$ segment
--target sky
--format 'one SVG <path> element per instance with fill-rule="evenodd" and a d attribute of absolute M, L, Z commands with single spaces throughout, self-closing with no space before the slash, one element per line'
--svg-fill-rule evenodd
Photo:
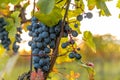
<path fill-rule="evenodd" d="M 120 39 L 120 29 L 119 31 L 120 27 L 120 18 L 119 20 L 118 16 L 120 12 L 120 9 L 116 8 L 116 6 L 117 0 L 112 0 L 114 1 L 107 2 L 108 9 L 109 9 L 112 15 L 112 16 L 107 17 L 103 16 L 99 17 L 98 11 L 99 10 L 95 9 L 92 11 L 91 11 L 93 14 L 93 18 L 91 19 L 85 19 L 82 21 L 81 22 L 81 29 L 80 27 L 81 32 L 83 32 L 87 30 L 87 31 L 91 31 L 93 35 L 96 34 L 102 35 L 105 34 L 110 34 L 114 36 L 116 36 L 117 39 Z M 86 7 L 86 12 L 89 12 L 87 8 Z"/>

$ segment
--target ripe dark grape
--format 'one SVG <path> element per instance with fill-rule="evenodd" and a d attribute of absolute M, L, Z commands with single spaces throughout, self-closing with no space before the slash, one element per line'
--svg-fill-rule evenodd
<path fill-rule="evenodd" d="M 83 19 L 83 15 L 78 15 L 77 18 L 78 21 L 82 21 Z"/>
<path fill-rule="evenodd" d="M 33 17 L 31 20 L 32 22 L 33 23 L 26 28 L 29 30 L 29 36 L 33 37 L 32 38 L 32 40 L 28 42 L 28 45 L 31 47 L 33 56 L 33 62 L 34 62 L 33 64 L 35 69 L 36 69 L 40 68 L 43 72 L 47 72 L 49 70 L 50 64 L 50 58 L 49 54 L 51 51 L 51 49 L 54 49 L 56 45 L 56 40 L 58 36 L 59 38 L 59 36 L 61 29 L 59 24 L 56 25 L 52 27 L 47 26 L 40 22 L 39 23 L 37 18 Z M 39 59 L 39 63 L 38 61 Z"/>
<path fill-rule="evenodd" d="M 78 35 L 77 31 L 72 31 L 72 35 L 73 37 L 77 37 Z"/>
<path fill-rule="evenodd" d="M 75 56 L 74 52 L 70 52 L 72 53 L 69 53 L 69 58 L 71 58 L 71 59 L 75 57 Z"/>
<path fill-rule="evenodd" d="M 49 36 L 49 33 L 45 31 L 43 32 L 42 33 L 42 37 L 45 38 Z"/>
<path fill-rule="evenodd" d="M 9 46 L 11 43 L 11 41 L 9 37 L 8 36 L 9 33 L 6 31 L 5 26 L 6 24 L 7 26 L 7 24 L 4 19 L 5 18 L 0 17 L 0 44 L 2 44 L 5 49 L 8 50 L 9 50 Z"/>
<path fill-rule="evenodd" d="M 56 39 L 56 35 L 53 33 L 51 33 L 50 36 L 51 39 Z"/>
<path fill-rule="evenodd" d="M 32 63 L 39 63 L 39 56 L 33 56 L 33 60 L 34 62 Z"/>
<path fill-rule="evenodd" d="M 83 57 L 79 54 L 77 53 L 76 52 L 75 57 L 78 61 L 79 60 Z"/>
<path fill-rule="evenodd" d="M 93 15 L 91 12 L 87 12 L 89 13 L 86 13 L 86 17 L 89 19 L 90 19 L 94 16 Z"/>
<path fill-rule="evenodd" d="M 76 28 L 78 28 L 78 24 L 75 23 L 74 26 Z"/>
<path fill-rule="evenodd" d="M 50 48 L 55 48 L 55 41 L 53 39 L 49 44 Z"/>
<path fill-rule="evenodd" d="M 65 48 L 70 44 L 67 42 L 63 43 L 62 43 L 61 47 L 64 48 Z"/>
<path fill-rule="evenodd" d="M 44 49 L 45 53 L 50 53 L 50 48 L 46 47 Z"/>

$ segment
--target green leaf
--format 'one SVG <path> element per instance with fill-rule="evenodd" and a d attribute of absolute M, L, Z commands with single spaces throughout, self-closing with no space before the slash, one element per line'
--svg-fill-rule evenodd
<path fill-rule="evenodd" d="M 96 47 L 94 42 L 93 39 L 92 33 L 89 31 L 85 31 L 83 35 L 83 39 L 87 45 L 91 48 L 93 52 L 96 52 Z"/>
<path fill-rule="evenodd" d="M 105 1 L 101 0 L 96 0 L 96 5 L 99 10 L 100 8 L 100 15 L 106 16 L 110 16 L 111 14 L 109 10 L 106 5 Z"/>
<path fill-rule="evenodd" d="M 19 27 L 21 23 L 21 21 L 20 16 L 19 18 L 20 12 L 18 11 L 16 11 L 12 13 L 11 16 L 14 20 L 15 25 L 14 23 L 15 28 L 16 27 Z"/>
<path fill-rule="evenodd" d="M 24 1 L 22 0 L 8 0 L 10 4 L 11 3 L 15 5 L 19 4 L 21 1 Z"/>
<path fill-rule="evenodd" d="M 12 38 L 10 37 L 15 37 L 15 35 L 17 31 L 15 26 L 14 25 L 14 20 L 12 18 L 8 18 L 6 19 L 7 23 L 6 29 L 9 33 L 9 37 Z"/>
<path fill-rule="evenodd" d="M 22 1 L 24 0 L 0 0 L 0 4 L 5 3 L 11 3 L 15 5 L 21 2 Z"/>
<path fill-rule="evenodd" d="M 120 0 L 118 0 L 118 3 L 117 1 L 116 7 L 120 8 Z"/>
<path fill-rule="evenodd" d="M 37 12 L 35 14 L 36 17 L 42 22 L 46 25 L 51 27 L 57 24 L 59 21 L 60 20 L 62 19 L 61 10 L 60 8 L 55 7 L 50 14 L 45 14 Z"/>
<path fill-rule="evenodd" d="M 40 12 L 46 14 L 47 14 L 51 13 L 52 9 L 53 9 L 55 4 L 55 0 L 39 0 L 37 4 L 37 7 L 40 8 Z"/>

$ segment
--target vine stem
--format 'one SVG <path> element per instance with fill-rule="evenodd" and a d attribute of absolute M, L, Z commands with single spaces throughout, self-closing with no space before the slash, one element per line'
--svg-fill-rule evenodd
<path fill-rule="evenodd" d="M 31 51 L 30 62 L 30 72 L 32 72 L 32 59 L 33 61 L 32 56 L 33 56 Z M 35 0 L 34 0 L 33 5 L 33 13 L 32 18 L 34 16 L 35 10 Z"/>
<path fill-rule="evenodd" d="M 64 31 L 65 20 L 67 16 L 69 8 L 69 7 L 71 0 L 67 0 L 67 4 L 65 13 L 63 19 L 61 27 L 61 30 L 60 35 L 57 39 L 56 43 L 57 43 L 55 48 L 51 57 L 50 68 L 48 72 L 46 73 L 45 73 L 44 77 L 45 75 L 45 80 L 46 80 L 50 72 L 50 70 L 51 72 L 53 68 L 57 58 L 58 54 L 59 54 L 58 51 L 59 46 L 60 42 L 61 39 Z"/>

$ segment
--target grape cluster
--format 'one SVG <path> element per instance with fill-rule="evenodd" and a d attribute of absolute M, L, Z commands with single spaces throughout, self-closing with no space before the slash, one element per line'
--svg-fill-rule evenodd
<path fill-rule="evenodd" d="M 55 48 L 56 44 L 56 40 L 60 33 L 60 28 L 59 23 L 56 25 L 52 27 L 49 27 L 40 22 L 38 22 L 37 18 L 34 17 L 30 20 L 32 21 L 31 25 L 30 25 L 26 28 L 29 30 L 29 34 L 28 32 L 29 36 L 33 37 L 32 38 L 32 40 L 28 42 L 28 45 L 31 46 L 33 58 L 33 64 L 35 69 L 36 69 L 40 68 L 43 72 L 47 72 L 49 70 L 50 64 L 50 60 L 51 60 L 50 56 L 51 50 Z"/>
<path fill-rule="evenodd" d="M 21 43 L 21 39 L 22 41 L 20 33 L 21 35 L 22 32 L 22 28 L 20 26 L 18 29 L 17 27 L 17 32 L 15 36 L 15 40 L 16 39 L 13 44 L 12 48 L 15 53 L 17 53 L 19 48 L 19 44 L 18 46 L 17 43 Z"/>
<path fill-rule="evenodd" d="M 81 55 L 76 52 L 78 51 L 75 50 L 73 46 L 75 43 L 75 42 L 73 38 L 73 37 L 77 37 L 78 36 L 78 32 L 74 30 L 73 31 L 71 27 L 70 29 L 70 26 L 66 23 L 64 27 L 64 32 L 63 37 L 68 37 L 69 34 L 69 39 L 70 37 L 69 41 L 62 43 L 61 46 L 63 49 L 66 48 L 68 47 L 66 46 L 71 46 L 72 44 L 73 50 L 73 51 L 69 53 L 69 58 L 72 58 L 70 59 L 76 58 L 77 60 L 81 59 Z M 78 47 L 77 50 L 80 50 Z"/>
<path fill-rule="evenodd" d="M 1 17 L 0 20 L 0 42 L 6 50 L 9 50 L 9 46 L 11 43 L 10 38 L 8 38 L 8 33 L 5 28 L 6 23 L 4 19 L 4 18 Z"/>

